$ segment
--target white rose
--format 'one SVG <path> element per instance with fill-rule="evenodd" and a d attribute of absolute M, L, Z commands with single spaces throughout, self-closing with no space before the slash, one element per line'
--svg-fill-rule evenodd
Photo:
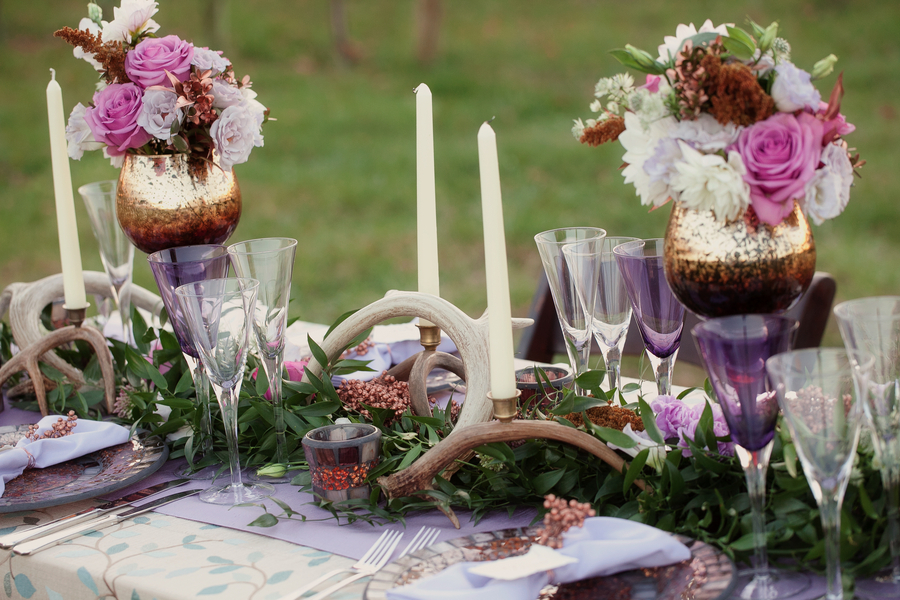
<path fill-rule="evenodd" d="M 246 162 L 254 146 L 263 146 L 263 137 L 260 132 L 260 124 L 254 114 L 246 107 L 242 105 L 228 107 L 223 110 L 219 117 L 212 125 L 210 129 L 210 134 L 215 143 L 215 149 L 218 154 L 220 166 L 226 171 L 230 171 L 234 165 Z"/>
<path fill-rule="evenodd" d="M 201 48 L 195 47 L 191 64 L 197 67 L 199 71 L 211 70 L 214 76 L 225 71 L 230 64 L 228 60 L 221 56 L 221 52 L 211 50 L 207 48 Z"/>
<path fill-rule="evenodd" d="M 713 152 L 724 149 L 736 142 L 743 128 L 732 123 L 723 126 L 711 115 L 707 113 L 701 113 L 697 120 L 681 121 L 674 131 L 673 137 L 688 142 L 693 147 L 705 152 Z"/>
<path fill-rule="evenodd" d="M 154 33 L 159 29 L 160 25 L 151 18 L 158 10 L 158 3 L 153 0 L 122 0 L 121 7 L 114 8 L 114 20 L 103 25 L 102 38 L 104 42 L 119 41 L 131 43 L 134 36 L 144 33 Z"/>
<path fill-rule="evenodd" d="M 778 64 L 775 68 L 776 75 L 772 85 L 771 95 L 775 103 L 776 108 L 781 112 L 793 112 L 806 108 L 817 111 L 821 100 L 821 95 L 811 82 L 810 74 L 798 68 L 790 62 Z"/>
<path fill-rule="evenodd" d="M 78 59 L 83 59 L 89 63 L 96 71 L 102 71 L 103 69 L 102 65 L 95 59 L 93 53 L 86 53 L 82 47 L 75 47 L 73 50 L 74 57 Z M 89 18 L 82 18 L 79 23 L 78 29 L 85 31 L 98 36 L 102 33 L 100 27 Z"/>
<path fill-rule="evenodd" d="M 683 155 L 683 160 L 675 163 L 677 173 L 672 177 L 671 184 L 672 188 L 681 193 L 680 200 L 693 209 L 701 211 L 712 210 L 718 222 L 734 221 L 745 212 L 750 202 L 750 190 L 748 185 L 743 179 L 746 169 L 739 153 L 733 151 L 728 153 L 728 161 L 718 154 L 702 154 L 683 141 L 678 141 Z"/>
<path fill-rule="evenodd" d="M 257 93 L 248 87 L 242 87 L 241 92 L 243 99 L 241 105 L 247 108 L 256 118 L 260 127 L 265 119 L 266 107 L 256 100 Z"/>
<path fill-rule="evenodd" d="M 245 98 L 239 89 L 220 79 L 215 79 L 213 82 L 212 92 L 213 98 L 213 107 L 221 109 L 240 104 Z"/>
<path fill-rule="evenodd" d="M 821 225 L 825 221 L 839 216 L 848 204 L 850 190 L 853 180 L 853 168 L 851 164 L 845 143 L 825 145 L 820 161 L 825 165 L 816 171 L 812 179 L 807 183 L 804 201 L 804 210 L 811 220 L 817 225 Z"/>
<path fill-rule="evenodd" d="M 145 130 L 156 138 L 165 141 L 170 140 L 172 124 L 177 120 L 180 124 L 183 118 L 183 110 L 175 107 L 178 97 L 175 91 L 155 89 L 149 89 L 144 92 L 141 112 L 137 118 L 137 123 Z"/>
<path fill-rule="evenodd" d="M 66 129 L 65 136 L 68 143 L 68 154 L 71 159 L 80 161 L 85 151 L 91 151 L 100 149 L 106 146 L 104 143 L 96 141 L 84 117 L 85 113 L 86 107 L 79 102 L 73 109 L 70 115 Z"/>
<path fill-rule="evenodd" d="M 653 155 L 659 140 L 665 137 L 671 137 L 671 133 L 677 124 L 675 117 L 668 117 L 655 121 L 646 128 L 642 125 L 640 118 L 634 112 L 626 112 L 624 118 L 626 130 L 620 134 L 618 139 L 626 150 L 623 159 L 628 165 L 622 172 L 626 183 L 633 183 L 637 193 L 641 198 L 641 204 L 658 207 L 664 205 L 671 195 L 671 189 L 663 182 L 658 180 L 653 181 L 644 169 L 644 162 Z"/>

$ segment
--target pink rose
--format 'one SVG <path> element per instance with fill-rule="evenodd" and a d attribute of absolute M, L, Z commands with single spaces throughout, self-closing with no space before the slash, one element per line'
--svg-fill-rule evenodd
<path fill-rule="evenodd" d="M 179 81 L 186 81 L 190 73 L 194 50 L 193 45 L 180 39 L 173 34 L 162 38 L 147 38 L 142 41 L 131 51 L 126 54 L 125 61 L 125 71 L 129 78 L 143 88 L 155 85 L 163 85 L 167 87 L 171 85 L 165 71 L 171 72 Z"/>
<path fill-rule="evenodd" d="M 656 75 L 646 74 L 646 83 L 637 89 L 646 89 L 652 93 L 658 93 L 661 77 Z"/>
<path fill-rule="evenodd" d="M 142 89 L 132 83 L 125 84 L 111 84 L 101 91 L 94 94 L 93 101 L 94 106 L 86 108 L 84 117 L 95 139 L 106 144 L 109 156 L 120 156 L 125 154 L 126 150 L 143 146 L 153 137 L 136 122 L 142 110 Z"/>
<path fill-rule="evenodd" d="M 750 187 L 751 203 L 760 220 L 773 226 L 779 223 L 793 211 L 794 198 L 803 198 L 806 184 L 813 177 L 821 155 L 823 123 L 811 114 L 776 113 L 776 114 L 743 130 L 734 146 L 730 148 L 739 152 L 746 168 L 744 179 Z"/>
<path fill-rule="evenodd" d="M 839 137 L 846 135 L 855 131 L 855 126 L 846 122 L 845 117 L 839 113 L 833 119 L 824 119 L 830 105 L 824 102 L 820 102 L 816 115 L 823 123 L 823 132 L 822 145 L 825 146 L 831 143 Z"/>
<path fill-rule="evenodd" d="M 298 382 L 302 380 L 304 373 L 304 367 L 309 363 L 308 359 L 297 361 L 285 361 L 284 366 L 284 371 L 283 375 L 286 375 L 288 380 L 294 382 Z M 272 395 L 271 390 L 267 390 L 264 396 L 266 400 L 272 401 Z M 252 378 L 255 380 L 258 374 L 258 369 L 252 373 Z"/>

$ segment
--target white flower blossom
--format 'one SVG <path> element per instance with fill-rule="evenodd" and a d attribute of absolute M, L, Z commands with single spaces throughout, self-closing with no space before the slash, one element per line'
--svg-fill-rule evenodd
<path fill-rule="evenodd" d="M 227 59 L 221 56 L 221 52 L 211 50 L 207 48 L 201 48 L 195 47 L 191 64 L 197 67 L 199 71 L 211 70 L 213 76 L 224 72 L 230 63 Z"/>
<path fill-rule="evenodd" d="M 810 74 L 798 68 L 791 63 L 787 62 L 776 65 L 775 70 L 775 77 L 772 84 L 771 95 L 775 103 L 776 108 L 781 112 L 793 112 L 807 108 L 813 111 L 818 110 L 821 99 L 820 93 L 812 84 Z"/>
<path fill-rule="evenodd" d="M 665 96 L 658 93 L 653 93 L 646 89 L 638 89 L 627 96 L 627 102 L 628 108 L 639 116 L 642 125 L 645 129 L 650 127 L 650 124 L 660 119 L 671 116 L 671 111 L 665 106 Z"/>
<path fill-rule="evenodd" d="M 104 157 L 109 159 L 110 163 L 113 168 L 120 169 L 124 166 L 125 154 L 117 156 L 110 156 L 108 153 L 108 146 L 104 145 L 102 150 Z"/>
<path fill-rule="evenodd" d="M 850 188 L 853 181 L 853 168 L 844 143 L 826 145 L 820 159 L 824 166 L 817 170 L 805 188 L 804 210 L 813 223 L 820 226 L 824 221 L 837 217 L 842 213 L 849 201 Z"/>
<path fill-rule="evenodd" d="M 240 105 L 246 108 L 255 116 L 260 126 L 262 125 L 265 120 L 266 107 L 256 100 L 257 93 L 247 86 L 240 89 L 243 99 Z"/>
<path fill-rule="evenodd" d="M 624 116 L 625 130 L 620 135 L 618 139 L 626 151 L 622 158 L 628 165 L 622 172 L 626 183 L 634 183 L 636 194 L 640 196 L 642 205 L 651 205 L 657 207 L 664 205 L 671 195 L 671 188 L 661 181 L 652 181 L 644 169 L 644 162 L 654 154 L 657 144 L 662 138 L 669 137 L 677 124 L 675 117 L 667 117 L 655 121 L 645 128 L 641 122 L 639 116 L 632 112 L 626 112 Z"/>
<path fill-rule="evenodd" d="M 172 138 L 171 129 L 173 124 L 176 120 L 181 123 L 183 116 L 183 110 L 175 107 L 178 97 L 175 91 L 159 89 L 149 89 L 144 92 L 141 112 L 137 118 L 137 123 L 145 130 L 156 138 L 167 142 Z"/>
<path fill-rule="evenodd" d="M 254 146 L 263 146 L 263 137 L 260 131 L 261 122 L 247 106 L 239 105 L 225 108 L 210 128 L 210 135 L 215 143 L 215 149 L 219 157 L 219 165 L 226 171 L 230 171 L 234 165 L 246 162 Z"/>
<path fill-rule="evenodd" d="M 601 101 L 599 100 L 596 100 L 592 101 L 589 107 L 592 112 L 598 113 L 602 111 L 603 109 L 603 105 Z"/>
<path fill-rule="evenodd" d="M 735 220 L 745 212 L 750 202 L 750 190 L 748 185 L 743 179 L 746 169 L 739 153 L 733 151 L 728 153 L 728 160 L 717 154 L 702 154 L 683 141 L 678 141 L 683 155 L 683 160 L 675 164 L 677 172 L 672 178 L 671 185 L 674 190 L 681 192 L 680 200 L 693 209 L 701 211 L 712 210 L 718 222 L 725 222 Z"/>
<path fill-rule="evenodd" d="M 675 59 L 679 51 L 681 50 L 685 40 L 699 33 L 716 32 L 724 36 L 728 36 L 726 24 L 724 24 L 714 27 L 711 20 L 707 19 L 703 24 L 698 31 L 692 22 L 690 25 L 678 24 L 675 36 L 665 36 L 663 45 L 658 46 L 659 56 L 657 60 L 662 63 L 666 64 Z"/>
<path fill-rule="evenodd" d="M 84 117 L 85 113 L 86 107 L 79 102 L 73 109 L 69 117 L 68 123 L 66 127 L 65 136 L 67 140 L 68 154 L 71 159 L 80 161 L 85 151 L 91 151 L 100 149 L 106 146 L 104 143 L 96 141 Z"/>
<path fill-rule="evenodd" d="M 629 73 L 620 73 L 612 77 L 600 79 L 595 86 L 595 97 L 599 99 L 609 95 L 613 99 L 621 99 L 634 90 L 634 79 Z"/>
<path fill-rule="evenodd" d="M 239 104 L 245 99 L 241 90 L 220 79 L 214 79 L 212 88 L 213 102 L 213 108 L 222 109 Z"/>
<path fill-rule="evenodd" d="M 630 456 L 634 457 L 641 451 L 645 449 L 650 449 L 647 463 L 659 472 L 662 470 L 669 448 L 668 446 L 660 445 L 652 441 L 645 432 L 637 432 L 632 429 L 631 423 L 627 423 L 623 428 L 622 432 L 635 441 L 637 445 L 631 448 L 622 448 L 608 442 L 606 443 L 611 449 L 623 451 Z"/>
<path fill-rule="evenodd" d="M 145 33 L 154 33 L 159 29 L 160 25 L 151 18 L 158 10 L 158 3 L 153 0 L 122 0 L 121 7 L 114 8 L 114 20 L 103 25 L 102 38 L 104 42 L 121 41 L 130 44 L 135 36 Z"/>
<path fill-rule="evenodd" d="M 86 60 L 96 71 L 102 71 L 103 69 L 102 65 L 94 58 L 94 54 L 85 52 L 83 48 L 79 47 L 74 47 L 73 52 L 74 58 Z M 79 23 L 78 28 L 80 30 L 86 31 L 94 35 L 100 35 L 101 31 L 100 26 L 88 18 L 82 18 Z"/>
<path fill-rule="evenodd" d="M 573 123 L 574 123 L 571 131 L 576 140 L 580 140 L 584 132 L 585 127 L 585 123 L 580 118 L 574 120 Z"/>
<path fill-rule="evenodd" d="M 697 119 L 680 121 L 672 136 L 685 141 L 693 147 L 704 152 L 715 152 L 726 148 L 736 142 L 743 128 L 732 123 L 723 126 L 711 115 L 707 113 L 701 113 Z"/>

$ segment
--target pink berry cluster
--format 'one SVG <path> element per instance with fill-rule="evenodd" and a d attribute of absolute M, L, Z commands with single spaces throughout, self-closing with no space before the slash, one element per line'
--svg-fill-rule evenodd
<path fill-rule="evenodd" d="M 29 425 L 28 432 L 25 437 L 32 441 L 36 441 L 40 439 L 49 439 L 65 437 L 72 434 L 74 429 L 77 425 L 77 416 L 74 411 L 70 410 L 65 421 L 62 416 L 58 417 L 57 421 L 51 425 L 49 429 L 45 430 L 42 434 L 38 434 L 39 425 L 35 424 Z"/>
<path fill-rule="evenodd" d="M 573 499 L 568 501 L 551 494 L 545 495 L 544 506 L 548 511 L 544 516 L 543 527 L 539 532 L 537 543 L 556 549 L 562 548 L 563 544 L 562 535 L 572 527 L 582 527 L 586 518 L 596 516 L 596 511 L 587 503 L 580 503 Z"/>

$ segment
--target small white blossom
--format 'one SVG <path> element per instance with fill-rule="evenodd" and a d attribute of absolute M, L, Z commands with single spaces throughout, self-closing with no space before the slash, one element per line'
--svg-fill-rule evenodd
<path fill-rule="evenodd" d="M 74 58 L 86 60 L 96 71 L 102 71 L 103 69 L 102 65 L 94 58 L 94 54 L 85 52 L 83 48 L 79 47 L 74 47 L 73 52 Z M 79 23 L 78 28 L 80 30 L 87 31 L 94 35 L 101 35 L 101 30 L 99 26 L 89 18 L 82 18 Z"/>
<path fill-rule="evenodd" d="M 576 140 L 580 140 L 584 132 L 585 125 L 581 118 L 573 120 L 573 124 L 571 131 Z"/>
<path fill-rule="evenodd" d="M 154 33 L 159 29 L 160 25 L 151 18 L 158 10 L 158 3 L 153 0 L 122 0 L 121 7 L 114 8 L 114 20 L 103 25 L 102 38 L 104 42 L 119 41 L 131 43 L 134 37 L 144 33 Z"/>
<path fill-rule="evenodd" d="M 195 47 L 191 64 L 197 67 L 199 71 L 211 70 L 213 76 L 224 72 L 230 64 L 228 60 L 221 56 L 221 52 L 211 50 L 207 48 L 201 48 Z"/>
<path fill-rule="evenodd" d="M 105 147 L 104 143 L 96 141 L 84 117 L 85 113 L 86 107 L 79 102 L 73 109 L 71 113 L 66 127 L 65 136 L 67 140 L 68 154 L 71 159 L 76 160 L 81 160 L 84 152 L 96 150 Z"/>
<path fill-rule="evenodd" d="M 610 101 L 607 105 L 607 110 L 611 113 L 618 114 L 619 112 L 619 108 L 620 108 L 618 103 L 614 101 Z"/>
<path fill-rule="evenodd" d="M 825 221 L 839 216 L 846 207 L 849 201 L 850 188 L 853 181 L 853 168 L 844 143 L 826 145 L 820 159 L 824 166 L 816 171 L 811 180 L 807 183 L 803 208 L 810 219 L 817 225 L 821 225 Z"/>
<path fill-rule="evenodd" d="M 683 160 L 674 164 L 678 172 L 672 178 L 671 187 L 681 193 L 680 200 L 689 207 L 699 211 L 712 210 L 718 222 L 734 221 L 745 212 L 750 202 L 750 190 L 748 185 L 743 179 L 746 169 L 739 154 L 734 151 L 728 153 L 728 161 L 718 154 L 702 154 L 682 141 L 678 141 L 683 155 Z"/>
<path fill-rule="evenodd" d="M 772 84 L 771 95 L 775 103 L 776 108 L 781 112 L 793 112 L 807 108 L 813 111 L 818 110 L 821 99 L 820 93 L 812 84 L 810 74 L 798 68 L 791 63 L 787 62 L 776 65 L 775 70 L 775 78 Z"/>
<path fill-rule="evenodd" d="M 648 128 L 653 121 L 672 116 L 669 110 L 665 105 L 665 96 L 658 93 L 653 93 L 646 89 L 639 89 L 628 95 L 627 101 L 629 109 L 639 116 L 641 123 L 644 128 Z"/>
<path fill-rule="evenodd" d="M 602 111 L 603 109 L 603 105 L 601 101 L 599 100 L 594 100 L 590 105 L 589 107 L 592 112 L 598 113 Z"/>
<path fill-rule="evenodd" d="M 632 429 L 631 423 L 627 423 L 623 428 L 622 432 L 635 441 L 637 445 L 631 448 L 622 448 L 608 442 L 607 444 L 611 449 L 623 451 L 630 456 L 634 457 L 641 451 L 645 449 L 649 449 L 649 453 L 647 463 L 659 472 L 662 470 L 669 448 L 668 446 L 660 445 L 652 441 L 645 432 L 637 432 Z"/>
<path fill-rule="evenodd" d="M 661 206 L 667 202 L 671 195 L 671 188 L 659 180 L 652 180 L 644 169 L 644 162 L 653 155 L 659 140 L 670 136 L 677 124 L 675 117 L 668 117 L 652 122 L 647 128 L 642 124 L 639 116 L 632 112 L 626 112 L 624 116 L 625 131 L 621 133 L 618 139 L 626 151 L 622 159 L 629 165 L 622 170 L 626 183 L 634 183 L 636 194 L 640 196 L 642 205 Z"/>
<path fill-rule="evenodd" d="M 674 60 L 684 44 L 685 40 L 699 33 L 716 32 L 724 36 L 728 35 L 726 24 L 724 24 L 714 27 L 711 20 L 707 19 L 703 24 L 698 31 L 692 22 L 688 25 L 680 24 L 677 26 L 675 36 L 665 36 L 663 45 L 658 46 L 659 56 L 657 60 L 661 63 L 666 64 Z"/>
<path fill-rule="evenodd" d="M 629 73 L 621 73 L 609 78 L 601 78 L 595 86 L 595 97 L 599 99 L 609 95 L 611 99 L 616 100 L 622 99 L 634 90 L 634 79 Z"/>
<path fill-rule="evenodd" d="M 171 127 L 176 120 L 181 123 L 183 116 L 183 110 L 175 107 L 178 97 L 174 91 L 157 89 L 149 89 L 144 92 L 141 112 L 137 118 L 137 123 L 145 130 L 156 138 L 168 142 L 171 138 Z"/>

